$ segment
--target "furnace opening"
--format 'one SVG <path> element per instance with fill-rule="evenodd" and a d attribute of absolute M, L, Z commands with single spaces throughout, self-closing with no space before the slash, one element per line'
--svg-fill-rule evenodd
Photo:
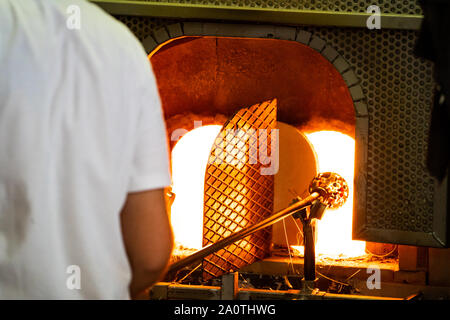
<path fill-rule="evenodd" d="M 173 185 L 172 191 L 176 194 L 171 209 L 171 219 L 174 230 L 175 238 L 178 247 L 197 249 L 202 248 L 203 208 L 205 171 L 213 142 L 221 130 L 221 125 L 210 125 L 197 128 L 188 132 L 177 142 L 172 151 L 172 163 Z M 316 152 L 320 172 L 331 171 L 340 173 L 349 183 L 351 195 L 343 207 L 335 210 L 329 210 L 317 225 L 316 255 L 325 255 L 332 258 L 344 258 L 361 256 L 365 254 L 365 242 L 352 240 L 353 177 L 354 171 L 354 155 L 355 143 L 354 139 L 342 133 L 333 131 L 319 131 L 305 134 Z M 295 237 L 301 237 L 301 230 L 297 229 Z"/>

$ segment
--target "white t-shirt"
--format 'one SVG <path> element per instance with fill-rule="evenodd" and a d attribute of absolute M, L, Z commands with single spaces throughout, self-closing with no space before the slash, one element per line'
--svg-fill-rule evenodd
<path fill-rule="evenodd" d="M 119 214 L 128 192 L 160 188 L 170 184 L 166 135 L 157 88 L 150 64 L 141 45 L 126 27 L 92 4 L 79 0 L 0 0 L 0 299 L 129 299 L 128 288 L 131 273 L 121 236 Z M 80 19 L 79 30 L 74 18 L 78 11 Z"/>

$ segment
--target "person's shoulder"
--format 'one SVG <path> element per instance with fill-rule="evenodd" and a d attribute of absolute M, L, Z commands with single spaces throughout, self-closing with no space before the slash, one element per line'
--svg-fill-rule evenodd
<path fill-rule="evenodd" d="M 88 0 L 64 0 L 69 9 L 65 12 L 70 14 L 70 6 L 79 6 L 79 12 L 81 20 L 80 26 L 80 30 L 85 29 L 85 35 L 88 36 L 96 37 L 96 39 L 104 40 L 112 43 L 112 45 L 127 48 L 135 46 L 140 46 L 140 42 L 128 28 L 127 26 L 95 4 L 87 1 Z"/>
<path fill-rule="evenodd" d="M 126 25 L 114 17 L 105 12 L 94 4 L 90 3 L 84 5 L 91 7 L 91 14 L 88 27 L 91 30 L 87 33 L 95 38 L 92 40 L 95 41 L 102 46 L 103 52 L 108 51 L 107 54 L 122 57 L 125 59 L 140 60 L 146 56 L 144 48 L 142 44 Z"/>
<path fill-rule="evenodd" d="M 132 32 L 121 22 L 106 12 L 97 5 L 86 0 L 35 0 L 34 4 L 32 9 L 24 0 L 6 0 L 15 6 L 27 8 L 26 12 L 35 15 L 34 23 L 40 23 L 40 28 L 49 34 L 55 35 L 55 41 L 59 41 L 63 38 L 65 42 L 69 42 L 79 44 L 81 48 L 95 48 L 96 53 L 104 55 L 104 59 L 125 54 L 132 54 L 137 50 L 143 51 L 142 45 Z"/>

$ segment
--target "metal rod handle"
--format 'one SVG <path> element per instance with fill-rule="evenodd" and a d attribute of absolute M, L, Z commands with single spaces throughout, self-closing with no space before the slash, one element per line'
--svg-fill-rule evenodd
<path fill-rule="evenodd" d="M 321 196 L 318 192 L 313 192 L 307 197 L 297 202 L 286 208 L 275 213 L 269 217 L 249 227 L 240 230 L 227 237 L 220 240 L 203 248 L 189 256 L 176 262 L 169 266 L 168 272 L 171 273 L 190 265 L 219 250 L 239 240 L 240 240 L 253 233 L 269 226 L 283 219 L 301 209 L 310 205 Z"/>
<path fill-rule="evenodd" d="M 311 219 L 309 219 L 303 223 L 304 245 L 304 279 L 307 281 L 314 281 L 316 277 L 315 272 L 315 252 L 314 235 L 312 223 Z"/>

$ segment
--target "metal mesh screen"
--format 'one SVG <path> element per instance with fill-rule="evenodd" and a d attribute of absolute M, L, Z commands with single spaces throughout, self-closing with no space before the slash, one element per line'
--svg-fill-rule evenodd
<path fill-rule="evenodd" d="M 276 100 L 242 109 L 225 123 L 212 148 L 211 154 L 205 176 L 204 214 L 203 235 L 203 248 L 244 228 L 252 225 L 266 218 L 272 214 L 273 208 L 274 176 L 261 174 L 262 167 L 270 157 L 271 144 L 274 140 L 270 130 L 275 129 L 276 119 Z M 238 269 L 263 258 L 269 254 L 271 239 L 271 228 L 265 228 L 205 258 L 203 262 L 203 279 L 207 280 Z M 267 134 L 260 134 L 262 128 Z"/>
<path fill-rule="evenodd" d="M 325 40 L 336 49 L 350 63 L 361 82 L 361 86 L 365 95 L 369 114 L 369 127 L 367 165 L 367 194 L 366 223 L 367 227 L 376 229 L 409 231 L 429 233 L 433 231 L 433 205 L 434 183 L 425 166 L 429 119 L 432 105 L 434 83 L 431 63 L 415 57 L 413 51 L 417 36 L 417 32 L 385 30 L 375 32 L 359 29 L 344 29 L 310 28 L 313 33 Z"/>
<path fill-rule="evenodd" d="M 115 18 L 125 24 L 133 33 L 138 39 L 142 41 L 146 37 L 152 33 L 159 28 L 178 22 L 178 20 L 165 19 L 159 18 L 152 18 L 146 17 L 134 16 L 116 15 Z"/>
<path fill-rule="evenodd" d="M 184 4 L 193 4 L 217 6 L 240 7 L 249 7 L 275 9 L 287 9 L 310 10 L 356 12 L 366 12 L 367 8 L 372 5 L 378 5 L 383 13 L 408 14 L 421 14 L 421 9 L 416 0 L 378 0 L 375 2 L 371 0 L 357 0 L 353 1 L 333 0 L 317 1 L 319 0 L 308 0 L 304 1 L 294 0 L 285 0 L 281 1 L 273 0 L 155 0 L 142 0 L 140 1 L 161 2 L 177 3 Z"/>

